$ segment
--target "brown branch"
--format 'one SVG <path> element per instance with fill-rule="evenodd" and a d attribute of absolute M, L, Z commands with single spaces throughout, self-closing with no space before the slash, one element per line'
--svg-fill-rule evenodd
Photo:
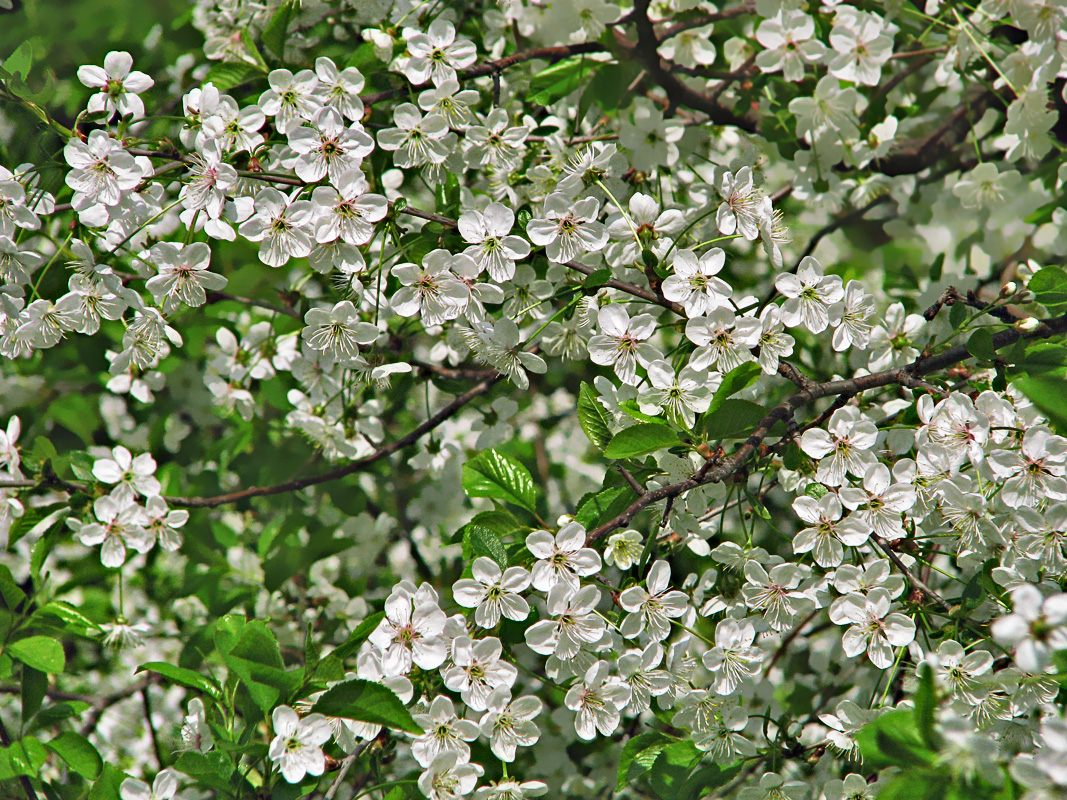
<path fill-rule="evenodd" d="M 872 539 L 878 547 L 912 584 L 945 610 L 951 610 L 951 605 L 941 597 L 921 579 L 908 569 L 899 557 L 886 542 L 876 535 L 872 535 Z"/>
<path fill-rule="evenodd" d="M 86 719 L 79 732 L 84 736 L 90 735 L 95 729 L 103 713 L 112 706 L 135 695 L 151 685 L 162 681 L 163 676 L 153 673 L 131 686 L 116 691 L 96 700 L 90 710 Z"/>
<path fill-rule="evenodd" d="M 415 368 L 427 374 L 434 375 L 447 380 L 484 380 L 492 377 L 497 374 L 495 370 L 470 367 L 460 367 L 452 368 L 415 359 L 409 359 L 408 362 Z"/>
<path fill-rule="evenodd" d="M 673 24 L 664 28 L 660 32 L 660 42 L 684 32 L 684 31 L 755 12 L 755 4 L 751 2 L 745 2 L 735 7 L 714 13 L 705 14 L 686 21 Z M 658 25 L 666 21 L 656 21 L 653 25 Z"/>
<path fill-rule="evenodd" d="M 759 423 L 756 429 L 730 457 L 711 458 L 691 477 L 646 493 L 613 519 L 589 531 L 586 541 L 590 544 L 629 522 L 646 507 L 659 501 L 679 496 L 695 488 L 710 483 L 718 483 L 738 473 L 756 453 L 774 426 L 791 418 L 795 411 L 823 397 L 836 396 L 838 402 L 871 389 L 894 385 L 905 385 L 917 378 L 943 370 L 971 357 L 966 345 L 960 344 L 934 355 L 921 357 L 909 365 L 848 379 L 834 380 L 816 384 L 789 397 L 773 408 Z M 993 350 L 1005 348 L 1023 339 L 1042 339 L 1067 332 L 1067 314 L 1045 321 L 1033 331 L 1024 334 L 1015 328 L 1004 330 L 993 335 Z"/>
<path fill-rule="evenodd" d="M 957 303 L 961 303 L 972 308 L 985 311 L 1000 320 L 1010 324 L 1019 320 L 1010 310 L 1003 306 L 996 306 L 992 303 L 984 301 L 978 298 L 977 294 L 974 290 L 970 290 L 964 295 L 954 286 L 949 286 L 935 302 L 923 312 L 923 317 L 928 321 L 932 321 L 944 306 L 951 306 Z"/>
<path fill-rule="evenodd" d="M 870 165 L 879 172 L 889 176 L 915 174 L 931 166 L 943 157 L 947 156 L 952 149 L 965 139 L 971 128 L 971 119 L 980 119 L 988 108 L 995 106 L 1006 107 L 1007 103 L 993 90 L 984 90 L 976 96 L 963 101 L 960 108 L 929 136 L 903 142 L 886 158 L 876 160 Z"/>
<path fill-rule="evenodd" d="M 211 291 L 207 293 L 207 302 L 211 304 L 224 301 L 232 301 L 252 306 L 261 308 L 297 319 L 301 319 L 302 317 L 299 312 L 292 308 L 277 306 L 271 304 L 265 301 L 237 296 L 223 292 L 215 291 Z"/>
<path fill-rule="evenodd" d="M 870 97 L 872 101 L 880 97 L 888 95 L 897 86 L 916 72 L 923 68 L 933 60 L 930 56 L 925 56 L 910 64 L 906 68 L 895 74 L 885 83 L 877 87 Z M 919 53 L 901 53 L 896 57 L 905 57 L 915 55 Z"/>
<path fill-rule="evenodd" d="M 713 124 L 734 126 L 751 133 L 758 132 L 758 120 L 750 116 L 743 117 L 711 100 L 708 96 L 692 89 L 669 71 L 669 66 L 661 58 L 657 50 L 659 43 L 654 27 L 648 16 L 649 0 L 636 0 L 634 7 L 634 22 L 637 32 L 638 40 L 633 52 L 646 68 L 653 82 L 666 92 L 670 108 L 684 106 L 706 114 Z"/>
<path fill-rule="evenodd" d="M 368 455 L 321 474 L 292 480 L 285 483 L 262 487 L 248 487 L 231 493 L 206 497 L 165 497 L 171 506 L 189 508 L 213 508 L 255 497 L 266 496 L 296 491 L 312 486 L 341 479 L 357 472 L 413 444 L 426 434 L 436 428 L 473 400 L 485 394 L 502 379 L 503 374 L 496 374 L 456 397 L 448 404 L 413 429 L 409 433 Z"/>
<path fill-rule="evenodd" d="M 625 467 L 620 464 L 616 464 L 617 468 L 624 479 L 639 497 L 645 494 L 646 492 L 645 488 L 640 485 Z"/>
<path fill-rule="evenodd" d="M 533 60 L 544 60 L 556 62 L 575 55 L 610 52 L 608 48 L 598 42 L 583 42 L 576 44 L 535 48 L 458 71 L 459 76 L 463 78 L 475 78 L 490 75 L 497 75 L 503 70 L 522 62 Z M 362 103 L 366 107 L 424 88 L 429 88 L 433 84 L 428 83 L 386 90 L 361 96 Z"/>
<path fill-rule="evenodd" d="M 709 101 L 713 103 L 717 103 L 721 95 L 734 83 L 743 76 L 749 73 L 755 63 L 756 57 L 754 53 L 739 67 L 724 77 L 714 90 L 709 97 Z"/>
<path fill-rule="evenodd" d="M 165 765 L 163 754 L 163 750 L 155 725 L 152 720 L 152 709 L 149 694 L 149 687 L 146 685 L 140 692 L 145 719 L 150 735 L 156 760 L 159 768 L 163 769 Z"/>
<path fill-rule="evenodd" d="M 791 364 L 785 361 L 780 361 L 778 369 L 778 373 L 792 382 L 800 389 L 804 390 L 814 385 L 814 381 L 798 369 Z"/>
<path fill-rule="evenodd" d="M 816 608 L 809 613 L 805 618 L 782 639 L 780 643 L 764 671 L 763 676 L 766 679 L 775 665 L 785 653 L 788 648 L 806 626 L 819 614 L 822 609 Z"/>

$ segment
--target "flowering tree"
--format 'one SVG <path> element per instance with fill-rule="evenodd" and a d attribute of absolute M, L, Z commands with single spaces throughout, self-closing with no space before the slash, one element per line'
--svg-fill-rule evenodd
<path fill-rule="evenodd" d="M 172 29 L 199 37 L 188 49 L 157 27 L 143 42 L 67 71 L 38 38 L 11 42 L 0 68 L 0 792 L 33 800 L 299 797 L 451 800 L 553 797 L 1048 800 L 1067 797 L 1067 275 L 1065 271 L 1067 8 L 1057 0 L 891 3 L 666 0 L 470 3 L 403 0 L 197 0 Z M 41 21 L 43 3 L 0 1 L 0 29 Z"/>

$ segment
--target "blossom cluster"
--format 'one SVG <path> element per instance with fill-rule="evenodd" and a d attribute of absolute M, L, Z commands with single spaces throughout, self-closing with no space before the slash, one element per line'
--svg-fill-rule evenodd
<path fill-rule="evenodd" d="M 903 8 L 764 2 L 725 11 L 704 2 L 505 2 L 475 21 L 454 4 L 197 1 L 192 16 L 209 63 L 177 69 L 171 121 L 161 87 L 120 49 L 76 72 L 85 108 L 69 130 L 29 99 L 10 96 L 62 134 L 57 184 L 32 163 L 0 168 L 0 539 L 4 609 L 32 589 L 44 594 L 0 663 L 0 681 L 20 671 L 24 704 L 39 673 L 62 674 L 68 658 L 105 665 L 91 679 L 142 669 L 160 676 L 94 711 L 139 695 L 160 771 L 124 779 L 123 800 L 185 796 L 222 787 L 351 796 L 404 782 L 432 800 L 511 800 L 612 790 L 662 797 L 663 760 L 742 798 L 868 798 L 909 778 L 863 734 L 890 720 L 917 719 L 924 776 L 1041 800 L 1067 788 L 1062 677 L 1067 640 L 1067 441 L 1055 383 L 1064 376 L 1063 186 L 1050 93 L 1067 78 L 1064 10 L 1038 0 Z M 69 732 L 44 743 L 80 776 L 90 772 L 64 745 L 113 746 L 133 771 L 137 748 Z M 176 763 L 160 756 L 158 716 L 182 738 Z M 375 708 L 320 703 L 378 686 Z M 29 400 L 13 399 L 36 371 L 48 377 Z M 161 693 L 166 680 L 197 694 Z M 869 256 L 870 236 L 893 242 Z"/>

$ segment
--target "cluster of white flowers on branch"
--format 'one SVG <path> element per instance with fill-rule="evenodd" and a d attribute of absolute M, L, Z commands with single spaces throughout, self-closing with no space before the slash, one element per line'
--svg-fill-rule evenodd
<path fill-rule="evenodd" d="M 0 707 L 0 779 L 52 798 L 64 780 L 93 797 L 306 796 L 502 800 L 615 792 L 660 800 L 897 797 L 1058 798 L 1066 789 L 1067 678 L 1067 282 L 1059 108 L 1067 75 L 1067 11 L 1043 0 L 907 6 L 759 1 L 721 9 L 701 0 L 510 2 L 475 9 L 461 3 L 197 0 L 191 19 L 206 41 L 165 90 L 119 49 L 65 79 L 86 101 L 72 122 L 29 94 L 14 57 L 0 65 L 0 109 L 45 125 L 62 180 L 35 163 L 0 165 L 0 373 L 0 692 L 21 698 L 19 718 Z M 136 700 L 148 742 L 124 736 L 108 712 Z M 106 691 L 64 694 L 74 664 Z M 180 729 L 180 756 L 160 742 L 169 728 Z M 128 689 L 133 669 L 152 673 Z"/>

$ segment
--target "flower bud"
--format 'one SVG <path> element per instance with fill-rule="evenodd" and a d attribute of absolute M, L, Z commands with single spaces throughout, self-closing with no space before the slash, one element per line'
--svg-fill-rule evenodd
<path fill-rule="evenodd" d="M 1018 288 L 1017 282 L 1011 281 L 1002 285 L 1000 292 L 1000 298 L 1006 298 L 1015 294 Z"/>
<path fill-rule="evenodd" d="M 1041 325 L 1041 321 L 1033 317 L 1027 317 L 1016 322 L 1015 327 L 1019 330 L 1025 332 L 1031 332 L 1037 329 Z"/>

